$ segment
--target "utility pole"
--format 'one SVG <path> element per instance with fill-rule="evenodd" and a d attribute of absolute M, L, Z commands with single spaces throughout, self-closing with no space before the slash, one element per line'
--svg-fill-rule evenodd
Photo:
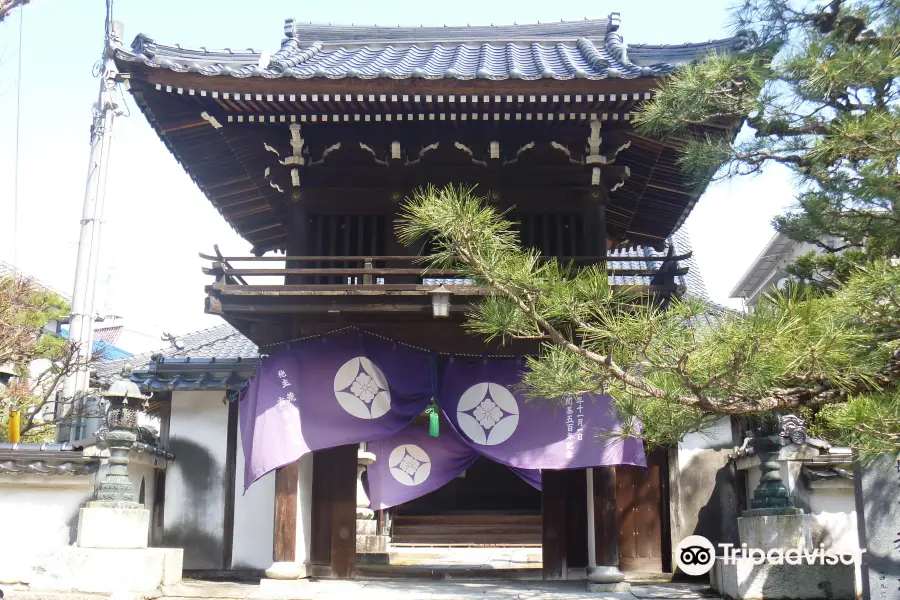
<path fill-rule="evenodd" d="M 117 70 L 113 57 L 113 41 L 122 39 L 123 29 L 121 22 L 112 21 L 111 1 L 108 0 L 105 41 L 100 73 L 99 98 L 93 109 L 93 120 L 91 128 L 91 146 L 80 231 L 74 286 L 69 327 L 69 340 L 77 349 L 77 369 L 65 379 L 62 393 L 63 405 L 62 410 L 57 412 L 58 417 L 71 416 L 88 391 L 90 371 L 89 363 L 92 355 L 96 289 L 101 245 L 101 234 L 107 175 L 112 139 L 112 131 L 118 105 L 115 99 Z M 63 427 L 63 431 L 70 430 L 70 435 L 74 434 L 74 428 Z"/>

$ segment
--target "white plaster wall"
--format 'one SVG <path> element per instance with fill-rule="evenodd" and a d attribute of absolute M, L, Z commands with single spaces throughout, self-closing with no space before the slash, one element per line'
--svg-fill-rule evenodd
<path fill-rule="evenodd" d="M 809 504 L 813 522 L 813 536 L 814 542 L 818 539 L 823 540 L 826 545 L 838 550 L 849 550 L 859 548 L 859 541 L 854 491 L 851 481 L 846 480 L 835 480 L 816 485 L 810 491 Z M 830 545 L 825 539 L 824 533 L 830 540 Z"/>
<path fill-rule="evenodd" d="M 167 449 L 176 456 L 167 473 L 165 497 L 163 538 L 167 546 L 184 548 L 184 569 L 221 569 L 224 554 L 225 464 L 226 460 L 227 408 L 223 401 L 224 395 L 221 391 L 197 391 L 193 392 L 173 392 Z"/>
<path fill-rule="evenodd" d="M 245 494 L 243 490 L 245 464 L 239 427 L 238 436 L 238 447 L 236 455 L 236 465 L 234 531 L 231 569 L 268 569 L 273 563 L 275 473 L 270 472 L 252 484 Z"/>
<path fill-rule="evenodd" d="M 715 538 L 714 542 L 729 541 L 736 536 L 736 509 L 739 491 L 735 487 L 731 478 L 728 455 L 733 451 L 734 443 L 730 417 L 724 417 L 704 431 L 686 435 L 676 448 L 671 450 L 669 464 L 671 540 L 673 549 L 686 536 L 697 534 Z"/>
<path fill-rule="evenodd" d="M 693 450 L 726 448 L 731 449 L 733 446 L 733 435 L 730 417 L 727 416 L 720 419 L 713 425 L 699 432 L 691 433 L 685 435 L 682 441 L 678 443 L 678 449 L 680 453 Z"/>
<path fill-rule="evenodd" d="M 303 563 L 309 563 L 311 539 L 312 515 L 313 454 L 303 455 L 299 461 L 298 491 L 297 498 L 297 543 L 295 561 Z"/>
<path fill-rule="evenodd" d="M 30 548 L 74 544 L 79 509 L 89 500 L 93 492 L 94 477 L 86 475 L 72 476 L 10 475 L 0 475 L 0 515 L 4 515 L 3 524 L 3 538 L 6 544 L 12 544 L 18 548 Z"/>

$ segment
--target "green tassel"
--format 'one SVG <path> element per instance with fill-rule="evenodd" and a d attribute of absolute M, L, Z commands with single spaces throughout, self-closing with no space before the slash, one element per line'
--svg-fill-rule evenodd
<path fill-rule="evenodd" d="M 435 404 L 433 402 L 430 407 L 426 409 L 426 413 L 429 415 L 429 435 L 435 438 L 439 437 L 439 417 L 438 410 Z"/>

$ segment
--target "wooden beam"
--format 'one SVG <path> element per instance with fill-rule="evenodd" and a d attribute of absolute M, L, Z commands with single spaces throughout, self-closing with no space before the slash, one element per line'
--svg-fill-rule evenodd
<path fill-rule="evenodd" d="M 291 562 L 295 561 L 296 551 L 297 514 L 297 495 L 299 479 L 299 462 L 294 462 L 276 469 L 275 482 L 274 552 L 274 561 L 279 562 Z"/>
<path fill-rule="evenodd" d="M 346 445 L 313 452 L 313 480 L 312 499 L 310 561 L 314 573 L 318 576 L 337 578 L 351 578 L 355 576 L 356 473 L 357 445 Z"/>
<path fill-rule="evenodd" d="M 619 566 L 619 533 L 616 498 L 616 474 L 615 467 L 594 467 L 594 492 L 597 559 L 597 566 Z"/>
<path fill-rule="evenodd" d="M 334 469 L 332 506 L 332 539 L 331 556 L 333 577 L 344 579 L 355 577 L 356 559 L 356 510 L 357 458 L 358 446 L 354 444 L 335 448 L 332 470 Z"/>
<path fill-rule="evenodd" d="M 223 516 L 224 530 L 223 569 L 232 569 L 232 564 L 234 537 L 236 476 L 238 425 L 238 401 L 227 402 L 228 412 L 226 435 L 226 448 L 225 477 L 224 485 L 225 489 L 224 518 Z"/>
<path fill-rule="evenodd" d="M 566 535 L 567 530 L 566 523 L 567 519 L 566 502 L 566 478 L 565 471 L 541 470 L 542 484 L 542 576 L 544 580 L 558 580 L 565 579 L 568 566 L 566 551 L 567 546 Z"/>
<path fill-rule="evenodd" d="M 657 184 L 647 183 L 645 187 L 655 189 L 692 197 L 697 195 L 697 194 L 682 189 L 678 189 L 659 185 Z"/>

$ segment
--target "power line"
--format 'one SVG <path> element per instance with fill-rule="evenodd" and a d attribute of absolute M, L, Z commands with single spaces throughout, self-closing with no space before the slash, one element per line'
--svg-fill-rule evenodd
<path fill-rule="evenodd" d="M 18 200 L 19 178 L 20 140 L 20 123 L 22 76 L 22 58 L 23 36 L 24 7 L 20 7 L 19 12 L 20 17 L 19 22 L 18 61 L 17 88 L 16 113 L 16 128 L 15 151 L 14 178 L 13 211 L 13 262 L 14 268 L 18 268 L 17 255 L 18 229 Z"/>

